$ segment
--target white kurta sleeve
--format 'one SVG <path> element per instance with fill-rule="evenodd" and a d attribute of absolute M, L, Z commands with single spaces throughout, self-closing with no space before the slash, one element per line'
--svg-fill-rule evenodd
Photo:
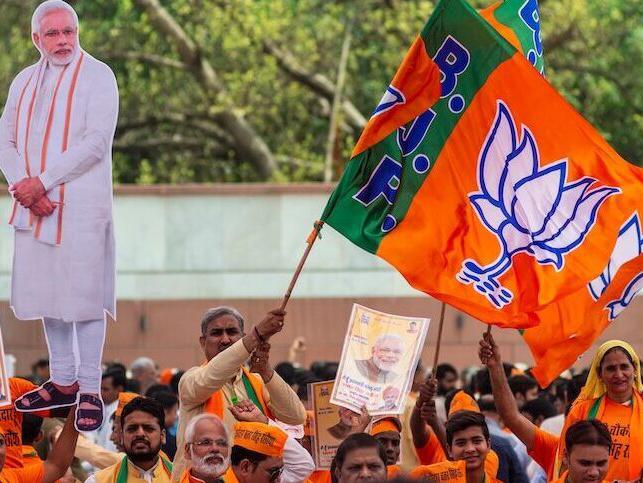
<path fill-rule="evenodd" d="M 6 103 L 0 121 L 0 168 L 9 184 L 13 184 L 23 179 L 26 175 L 24 161 L 17 151 L 15 135 L 16 129 L 15 123 L 16 119 L 16 112 L 19 94 L 15 78 L 9 90 Z"/>
<path fill-rule="evenodd" d="M 117 121 L 119 100 L 116 80 L 110 69 L 105 66 L 102 72 L 91 79 L 92 85 L 85 116 L 86 129 L 80 141 L 61 154 L 57 162 L 47 163 L 50 165 L 39 177 L 46 191 L 63 183 L 71 181 L 84 173 L 106 157 L 107 151 L 110 147 L 113 139 Z"/>
<path fill-rule="evenodd" d="M 284 446 L 283 458 L 284 468 L 280 478 L 281 483 L 299 483 L 307 480 L 309 476 L 315 469 L 315 465 L 313 459 L 306 449 L 293 438 L 289 435 Z M 273 425 L 272 421 L 269 422 Z"/>

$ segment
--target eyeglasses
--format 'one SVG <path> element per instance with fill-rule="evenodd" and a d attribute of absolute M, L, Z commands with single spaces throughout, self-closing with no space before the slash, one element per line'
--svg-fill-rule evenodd
<path fill-rule="evenodd" d="M 200 449 L 216 448 L 217 447 L 221 448 L 229 446 L 227 440 L 223 439 L 219 439 L 215 440 L 211 439 L 204 439 L 199 441 L 190 443 L 193 446 L 195 446 Z"/>

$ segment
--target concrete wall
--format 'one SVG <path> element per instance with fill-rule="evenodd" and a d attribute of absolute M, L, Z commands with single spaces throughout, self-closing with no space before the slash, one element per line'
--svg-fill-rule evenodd
<path fill-rule="evenodd" d="M 198 344 L 198 320 L 205 309 L 223 303 L 235 305 L 253 321 L 278 305 L 302 252 L 313 221 L 320 215 L 331 189 L 327 185 L 203 185 L 188 186 L 117 187 L 115 191 L 115 218 L 117 242 L 117 266 L 118 322 L 110 324 L 104 360 L 117 359 L 127 363 L 139 355 L 150 355 L 164 367 L 188 367 L 202 360 Z M 317 242 L 293 295 L 285 331 L 272 343 L 275 361 L 285 358 L 291 341 L 298 335 L 305 336 L 309 346 L 305 361 L 336 360 L 339 356 L 351 305 L 356 302 L 381 310 L 405 315 L 439 317 L 439 303 L 410 288 L 401 276 L 384 262 L 356 247 L 329 228 L 324 228 L 322 240 Z M 47 353 L 39 323 L 15 321 L 8 307 L 12 243 L 10 227 L 6 226 L 0 229 L 0 302 L 0 310 L 6 350 L 18 356 L 18 370 L 24 372 L 32 361 Z M 450 308 L 447 313 L 441 358 L 462 367 L 477 362 L 476 345 L 484 326 Z M 640 329 L 643 301 L 640 297 L 602 338 L 622 338 L 631 342 L 643 353 L 643 333 Z M 515 330 L 495 331 L 501 339 L 505 358 L 530 363 L 528 350 Z M 435 322 L 431 327 L 423 355 L 427 363 L 431 360 L 437 327 Z M 9 199 L 0 196 L 0 213 L 9 211 Z"/>

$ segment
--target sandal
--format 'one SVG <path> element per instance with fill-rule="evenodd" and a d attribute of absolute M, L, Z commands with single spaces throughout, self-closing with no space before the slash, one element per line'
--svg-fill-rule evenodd
<path fill-rule="evenodd" d="M 73 388 L 75 392 L 68 394 L 61 392 L 50 380 L 39 387 L 23 395 L 14 402 L 15 409 L 20 412 L 31 412 L 70 406 L 75 405 L 77 398 L 78 384 L 74 382 Z M 40 393 L 44 390 L 46 395 Z"/>
<path fill-rule="evenodd" d="M 76 429 L 80 432 L 88 432 L 96 430 L 102 426 L 104 413 L 103 412 L 103 403 L 100 398 L 92 394 L 80 394 L 79 401 L 76 411 L 75 423 Z M 91 408 L 82 408 L 83 404 L 95 406 Z M 87 422 L 88 420 L 93 422 Z"/>

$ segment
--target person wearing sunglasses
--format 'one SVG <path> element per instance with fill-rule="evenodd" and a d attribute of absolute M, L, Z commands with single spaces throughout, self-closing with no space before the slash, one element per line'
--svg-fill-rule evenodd
<path fill-rule="evenodd" d="M 281 476 L 284 469 L 284 447 L 288 438 L 287 433 L 277 427 L 257 422 L 240 422 L 234 425 L 234 444 L 231 450 L 231 467 L 225 477 L 226 483 L 270 483 L 281 482 Z"/>

